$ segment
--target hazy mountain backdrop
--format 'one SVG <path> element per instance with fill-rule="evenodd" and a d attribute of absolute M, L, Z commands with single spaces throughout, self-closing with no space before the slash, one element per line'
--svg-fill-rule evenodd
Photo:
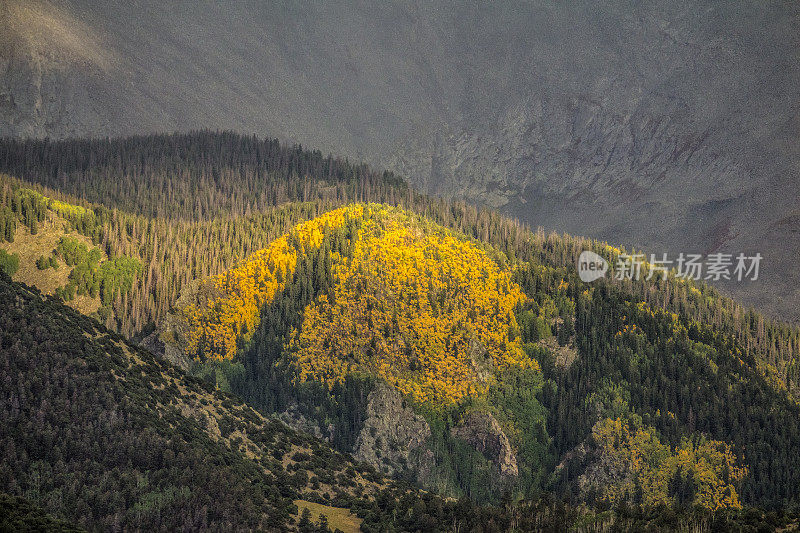
<path fill-rule="evenodd" d="M 0 135 L 43 137 L 96 136 L 208 128 L 275 136 L 396 170 L 426 191 L 493 206 L 537 226 L 631 244 L 655 252 L 760 252 L 765 256 L 759 282 L 728 287 L 739 299 L 796 320 L 799 316 L 800 211 L 796 208 L 800 170 L 800 6 L 789 1 L 649 2 L 496 2 L 479 6 L 472 2 L 333 2 L 317 3 L 98 1 L 43 2 L 26 0 L 1 0 L 0 13 Z"/>

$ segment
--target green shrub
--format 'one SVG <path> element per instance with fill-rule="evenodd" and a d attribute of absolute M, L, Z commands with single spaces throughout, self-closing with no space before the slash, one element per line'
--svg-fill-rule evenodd
<path fill-rule="evenodd" d="M 15 253 L 9 254 L 5 249 L 0 249 L 0 269 L 4 272 L 9 276 L 13 276 L 17 271 L 19 267 L 19 255 Z"/>

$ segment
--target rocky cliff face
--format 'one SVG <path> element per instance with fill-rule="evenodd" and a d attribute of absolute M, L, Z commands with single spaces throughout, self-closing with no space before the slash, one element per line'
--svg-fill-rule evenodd
<path fill-rule="evenodd" d="M 451 434 L 455 437 L 463 440 L 479 452 L 495 466 L 499 477 L 503 481 L 511 481 L 519 475 L 516 456 L 508 438 L 495 418 L 489 413 L 471 412 L 459 424 L 451 429 Z"/>
<path fill-rule="evenodd" d="M 657 252 L 761 252 L 765 257 L 760 282 L 726 287 L 747 302 L 799 319 L 800 271 L 794 261 L 800 250 L 800 227 L 796 207 L 800 175 L 800 8 L 796 3 L 736 0 L 732 2 L 560 2 L 424 3 L 402 0 L 361 5 L 351 0 L 303 5 L 291 4 L 184 2 L 168 6 L 158 2 L 9 0 L 0 7 L 6 30 L 0 37 L 0 135 L 61 136 L 81 134 L 112 135 L 209 127 L 278 136 L 395 169 L 427 191 L 496 207 L 533 225 L 611 240 Z"/>
<path fill-rule="evenodd" d="M 374 466 L 383 473 L 415 480 L 424 486 L 433 487 L 439 480 L 435 479 L 435 458 L 432 450 L 431 429 L 425 419 L 407 405 L 397 390 L 385 384 L 379 384 L 369 395 L 365 423 L 357 438 L 353 452 L 354 459 Z M 508 438 L 495 418 L 490 413 L 472 412 L 467 415 L 455 426 L 450 429 L 451 436 L 464 441 L 487 459 L 495 473 L 493 477 L 499 484 L 514 483 L 519 473 L 515 452 Z"/>
<path fill-rule="evenodd" d="M 416 414 L 405 402 L 397 390 L 384 384 L 378 384 L 369 395 L 365 423 L 357 438 L 352 456 L 357 460 L 373 465 L 380 471 L 388 475 L 409 474 L 423 481 L 429 478 L 433 465 L 433 454 L 428 448 L 431 430 L 424 418 Z"/>

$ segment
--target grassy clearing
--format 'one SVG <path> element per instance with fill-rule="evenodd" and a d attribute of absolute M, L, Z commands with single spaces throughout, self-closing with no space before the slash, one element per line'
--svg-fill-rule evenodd
<path fill-rule="evenodd" d="M 327 518 L 330 529 L 335 531 L 337 528 L 345 533 L 359 533 L 362 520 L 353 514 L 347 509 L 337 508 L 303 500 L 297 500 L 293 503 L 298 506 L 298 518 L 302 512 L 304 508 L 308 508 L 311 513 L 313 521 L 316 522 L 320 514 L 324 514 Z"/>
<path fill-rule="evenodd" d="M 37 234 L 32 235 L 26 226 L 18 224 L 13 243 L 1 243 L 0 247 L 11 253 L 17 253 L 20 258 L 20 267 L 12 279 L 37 287 L 42 293 L 51 295 L 55 293 L 56 288 L 66 284 L 72 268 L 67 266 L 62 260 L 58 260 L 59 268 L 39 270 L 34 262 L 41 256 L 50 257 L 61 237 L 69 235 L 87 244 L 90 249 L 94 247 L 90 239 L 74 232 L 68 234 L 64 230 L 66 221 L 50 212 L 47 219 L 39 224 Z M 97 310 L 100 306 L 100 299 L 86 296 L 76 296 L 74 300 L 66 303 L 83 314 L 89 314 Z M 104 253 L 102 260 L 106 259 Z"/>

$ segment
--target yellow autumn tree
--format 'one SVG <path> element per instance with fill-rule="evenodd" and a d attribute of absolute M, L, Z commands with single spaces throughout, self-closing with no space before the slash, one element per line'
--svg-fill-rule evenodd
<path fill-rule="evenodd" d="M 580 482 L 584 489 L 590 488 L 598 492 L 600 498 L 612 505 L 637 502 L 646 507 L 669 506 L 693 506 L 711 511 L 741 508 L 736 486 L 747 473 L 746 468 L 739 466 L 735 455 L 728 444 L 720 441 L 702 439 L 698 442 L 685 440 L 674 449 L 660 442 L 654 429 L 623 418 L 607 418 L 598 422 L 592 429 L 592 438 L 598 449 L 598 459 L 581 478 Z"/>

